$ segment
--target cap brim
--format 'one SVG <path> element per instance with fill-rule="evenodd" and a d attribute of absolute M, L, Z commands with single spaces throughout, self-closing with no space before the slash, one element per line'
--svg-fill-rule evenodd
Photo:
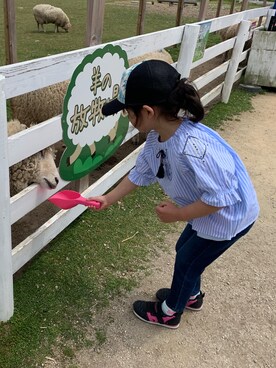
<path fill-rule="evenodd" d="M 103 115 L 106 116 L 112 115 L 117 113 L 125 108 L 125 105 L 116 99 L 113 100 L 103 105 L 102 110 Z"/>

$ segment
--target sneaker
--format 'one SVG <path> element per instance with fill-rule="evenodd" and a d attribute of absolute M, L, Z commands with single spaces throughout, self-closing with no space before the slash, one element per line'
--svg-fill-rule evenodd
<path fill-rule="evenodd" d="M 200 290 L 200 294 L 194 299 L 189 299 L 185 307 L 187 309 L 195 311 L 199 311 L 202 309 L 203 303 L 203 299 L 205 295 L 205 293 L 202 293 Z M 156 294 L 156 298 L 161 302 L 162 302 L 165 300 L 166 300 L 170 293 L 170 289 L 168 288 L 161 288 L 163 289 L 159 289 Z"/>
<path fill-rule="evenodd" d="M 157 325 L 172 329 L 175 329 L 179 327 L 181 317 L 182 313 L 176 313 L 172 316 L 168 316 L 163 313 L 161 306 L 162 302 L 152 302 L 142 301 L 138 300 L 133 303 L 133 311 L 136 316 L 143 321 L 148 323 Z"/>

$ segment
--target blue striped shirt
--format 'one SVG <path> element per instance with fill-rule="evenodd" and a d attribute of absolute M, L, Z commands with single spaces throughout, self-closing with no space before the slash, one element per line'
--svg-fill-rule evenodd
<path fill-rule="evenodd" d="M 223 208 L 212 214 L 188 221 L 200 237 L 221 241 L 230 239 L 254 222 L 258 218 L 259 208 L 257 197 L 252 183 L 245 167 L 238 155 L 219 134 L 201 123 L 193 123 L 185 119 L 173 135 L 166 142 L 160 142 L 158 133 L 152 130 L 148 135 L 144 149 L 138 156 L 135 167 L 130 171 L 129 176 L 130 181 L 139 186 L 145 186 L 158 182 L 166 194 L 179 206 L 184 206 L 199 200 L 209 205 Z M 164 178 L 157 178 L 157 173 L 162 159 L 164 170 Z M 166 156 L 161 158 L 159 153 L 162 149 Z"/>

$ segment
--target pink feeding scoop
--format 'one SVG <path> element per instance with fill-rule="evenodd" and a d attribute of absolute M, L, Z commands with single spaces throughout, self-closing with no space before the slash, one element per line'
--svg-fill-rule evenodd
<path fill-rule="evenodd" d="M 79 204 L 81 204 L 89 207 L 93 207 L 97 209 L 101 208 L 101 203 L 96 201 L 90 200 L 87 199 L 77 192 L 72 190 L 65 190 L 58 192 L 49 198 L 48 199 L 49 201 L 57 206 L 62 209 L 69 209 Z"/>

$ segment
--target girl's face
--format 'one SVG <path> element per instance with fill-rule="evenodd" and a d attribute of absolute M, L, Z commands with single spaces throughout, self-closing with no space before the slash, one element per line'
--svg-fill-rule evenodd
<path fill-rule="evenodd" d="M 147 133 L 155 128 L 154 127 L 155 117 L 153 113 L 153 109 L 147 106 L 143 106 L 143 107 L 137 116 L 132 109 L 126 109 L 130 121 L 133 126 L 141 132 L 146 133 Z"/>

